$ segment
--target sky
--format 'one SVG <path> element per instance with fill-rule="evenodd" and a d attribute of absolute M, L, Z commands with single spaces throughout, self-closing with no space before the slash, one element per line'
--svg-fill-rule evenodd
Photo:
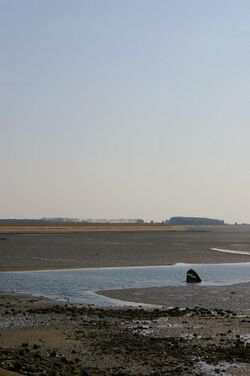
<path fill-rule="evenodd" d="M 76 217 L 83 218 L 143 218 L 147 220 L 162 220 L 178 215 L 220 218 L 228 222 L 250 222 L 250 2 L 246 0 L 90 0 L 0 0 L 0 218 Z"/>

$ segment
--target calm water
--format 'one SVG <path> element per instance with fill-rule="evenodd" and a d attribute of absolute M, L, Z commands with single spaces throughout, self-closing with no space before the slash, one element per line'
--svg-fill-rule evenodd
<path fill-rule="evenodd" d="M 238 264 L 179 264 L 170 266 L 150 267 L 99 268 L 91 269 L 65 270 L 30 272 L 0 272 L 0 291 L 6 291 L 23 292 L 37 295 L 41 295 L 56 299 L 65 300 L 70 299 L 71 302 L 80 302 L 89 304 L 106 305 L 124 305 L 126 303 L 94 294 L 98 290 L 147 287 L 170 285 L 174 286 L 185 285 L 186 272 L 190 268 L 195 269 L 201 277 L 203 282 L 199 285 L 227 285 L 244 282 L 250 282 L 250 263 L 240 263 Z"/>

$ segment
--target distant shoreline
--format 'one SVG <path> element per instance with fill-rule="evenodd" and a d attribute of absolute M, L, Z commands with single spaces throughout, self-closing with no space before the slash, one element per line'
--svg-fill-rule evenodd
<path fill-rule="evenodd" d="M 238 229 L 243 228 L 250 228 L 250 225 L 238 226 L 226 224 L 207 225 L 199 224 L 177 224 L 155 223 L 74 223 L 70 222 L 66 223 L 23 223 L 16 221 L 18 222 L 0 222 L 0 237 L 6 234 L 75 234 L 94 232 L 146 232 L 150 231 L 163 232 L 172 232 L 195 231 L 211 231 L 215 229 L 224 230 L 228 231 L 229 228 L 235 229 L 237 227 Z"/>
<path fill-rule="evenodd" d="M 0 223 L 0 235 L 9 234 L 66 234 L 75 233 L 77 234 L 89 232 L 102 232 L 104 231 L 113 232 L 148 231 L 169 231 L 173 232 L 180 231 L 187 231 L 187 227 L 178 225 L 156 224 L 90 224 L 84 224 L 70 223 L 60 224 L 56 223 L 50 224 L 32 224 Z"/>

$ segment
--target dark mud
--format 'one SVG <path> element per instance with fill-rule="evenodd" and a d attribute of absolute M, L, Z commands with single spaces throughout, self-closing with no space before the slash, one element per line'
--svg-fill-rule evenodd
<path fill-rule="evenodd" d="M 31 375 L 89 375 L 93 376 L 122 375 L 206 375 L 201 364 L 213 365 L 215 374 L 225 374 L 223 367 L 234 374 L 240 367 L 241 375 L 249 375 L 250 345 L 247 338 L 250 326 L 250 318 L 246 316 L 237 316 L 233 311 L 218 309 L 207 309 L 199 307 L 192 309 L 160 309 L 148 310 L 127 308 L 123 309 L 104 309 L 93 307 L 54 304 L 50 302 L 44 302 L 40 299 L 18 296 L 14 295 L 2 295 L 0 310 L 0 323 L 2 324 L 0 340 L 0 363 L 2 368 L 22 374 Z"/>

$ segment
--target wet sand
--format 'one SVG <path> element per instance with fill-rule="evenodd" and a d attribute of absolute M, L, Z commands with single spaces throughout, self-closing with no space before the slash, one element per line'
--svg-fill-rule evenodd
<path fill-rule="evenodd" d="M 191 228 L 186 227 L 184 231 L 155 231 L 153 226 L 149 231 L 142 231 L 141 226 L 139 231 L 103 231 L 76 233 L 69 233 L 53 234 L 47 233 L 41 234 L 27 233 L 29 234 L 2 233 L 0 237 L 0 271 L 15 270 L 33 270 L 52 269 L 121 266 L 166 265 L 182 262 L 187 263 L 212 263 L 235 262 L 245 262 L 250 261 L 250 256 L 223 253 L 211 250 L 211 248 L 219 248 L 245 250 L 250 250 L 250 226 L 220 226 L 214 227 L 200 226 Z"/>
<path fill-rule="evenodd" d="M 21 374 L 15 372 L 4 370 L 6 369 L 0 368 L 0 376 L 17 376 Z"/>
<path fill-rule="evenodd" d="M 242 283 L 226 286 L 205 286 L 193 284 L 185 286 L 172 286 L 130 289 L 108 290 L 104 290 L 97 292 L 100 294 L 111 298 L 134 302 L 138 303 L 142 302 L 148 304 L 154 304 L 169 307 L 173 306 L 194 308 L 197 307 L 202 307 L 210 309 L 214 307 L 226 310 L 232 310 L 237 313 L 250 314 L 250 283 Z"/>
<path fill-rule="evenodd" d="M 250 375 L 249 317 L 238 316 L 232 312 L 215 309 L 209 310 L 200 308 L 183 310 L 175 309 L 148 310 L 136 309 L 103 309 L 78 305 L 56 304 L 52 301 L 30 297 L 26 295 L 0 294 L 0 323 L 1 327 L 0 346 L 0 363 L 2 368 L 19 375 L 72 375 L 107 376 L 178 375 L 221 375 L 226 371 L 233 375 Z"/>

